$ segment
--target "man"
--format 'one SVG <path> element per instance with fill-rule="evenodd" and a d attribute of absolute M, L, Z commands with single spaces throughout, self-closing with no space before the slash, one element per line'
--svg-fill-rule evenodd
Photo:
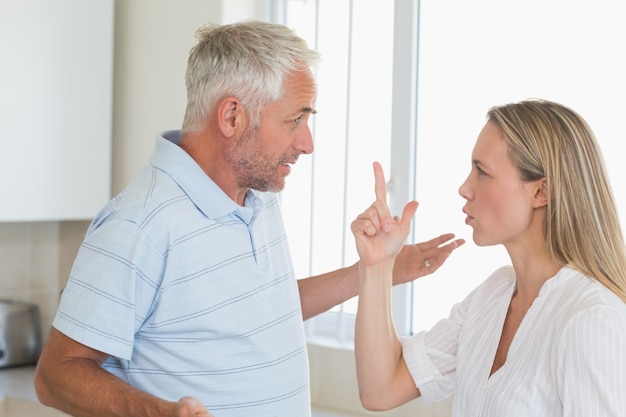
<path fill-rule="evenodd" d="M 164 132 L 158 139 L 150 164 L 96 216 L 82 244 L 37 369 L 35 384 L 40 401 L 76 416 L 217 416 L 310 416 L 310 403 L 307 354 L 302 322 L 357 294 L 357 265 L 302 280 L 295 279 L 276 195 L 299 156 L 314 151 L 308 119 L 314 113 L 317 91 L 311 69 L 320 57 L 286 27 L 257 21 L 223 26 L 209 25 L 198 30 L 198 43 L 191 51 L 186 75 L 188 103 L 182 130 Z M 435 271 L 462 241 L 447 242 L 454 236 L 448 234 L 421 244 L 407 246 L 396 263 L 396 283 L 405 282 Z"/>

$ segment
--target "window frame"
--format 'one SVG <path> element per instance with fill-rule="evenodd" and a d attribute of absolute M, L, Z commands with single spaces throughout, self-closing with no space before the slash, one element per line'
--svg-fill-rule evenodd
<path fill-rule="evenodd" d="M 417 112 L 417 96 L 419 28 L 419 0 L 394 0 L 394 24 L 391 126 L 391 141 L 390 170 L 388 174 L 388 193 L 391 213 L 401 213 L 407 201 L 415 199 Z M 339 306 L 339 311 L 328 311 L 305 322 L 305 329 L 309 343 L 352 348 L 354 338 L 355 314 L 343 312 L 343 306 Z M 410 335 L 412 316 L 412 300 L 413 284 L 410 283 L 394 287 L 392 291 L 393 303 L 392 312 L 398 332 L 402 335 Z M 276 22 L 286 24 L 288 0 L 272 0 L 269 6 L 271 19 Z M 409 236 L 408 242 L 414 242 L 414 231 Z M 319 7 L 319 0 L 315 0 L 316 8 Z M 315 26 L 319 29 L 319 22 L 315 21 Z M 315 137 L 315 124 L 312 131 Z M 349 0 L 351 8 L 353 0 Z"/>

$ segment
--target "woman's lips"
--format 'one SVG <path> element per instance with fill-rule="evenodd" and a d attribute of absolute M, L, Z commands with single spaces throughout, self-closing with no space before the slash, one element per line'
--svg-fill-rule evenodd
<path fill-rule="evenodd" d="M 468 214 L 464 209 L 463 212 L 465 215 L 466 213 L 465 223 L 469 225 L 470 223 L 473 219 L 473 217 Z"/>

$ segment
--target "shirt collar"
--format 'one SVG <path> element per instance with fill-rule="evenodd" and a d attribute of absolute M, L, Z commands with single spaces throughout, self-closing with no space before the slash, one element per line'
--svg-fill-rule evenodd
<path fill-rule="evenodd" d="M 209 218 L 216 219 L 232 213 L 248 224 L 252 221 L 256 214 L 262 207 L 262 201 L 253 190 L 249 190 L 246 195 L 243 208 L 227 196 L 219 186 L 207 175 L 190 155 L 178 146 L 181 130 L 170 130 L 162 133 L 157 137 L 155 150 L 150 161 L 152 165 L 169 175 L 188 196 L 202 213 Z"/>

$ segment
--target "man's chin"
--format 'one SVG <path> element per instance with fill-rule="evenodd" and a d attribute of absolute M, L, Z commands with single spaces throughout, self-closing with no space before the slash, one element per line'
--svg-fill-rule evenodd
<path fill-rule="evenodd" d="M 270 192 L 277 193 L 282 192 L 285 187 L 284 181 L 282 184 L 275 184 L 272 186 L 268 187 L 267 191 Z"/>
<path fill-rule="evenodd" d="M 255 190 L 263 192 L 269 192 L 278 193 L 282 191 L 285 187 L 285 183 L 284 178 L 282 181 L 278 181 L 270 183 L 266 183 L 263 187 L 254 188 Z"/>

